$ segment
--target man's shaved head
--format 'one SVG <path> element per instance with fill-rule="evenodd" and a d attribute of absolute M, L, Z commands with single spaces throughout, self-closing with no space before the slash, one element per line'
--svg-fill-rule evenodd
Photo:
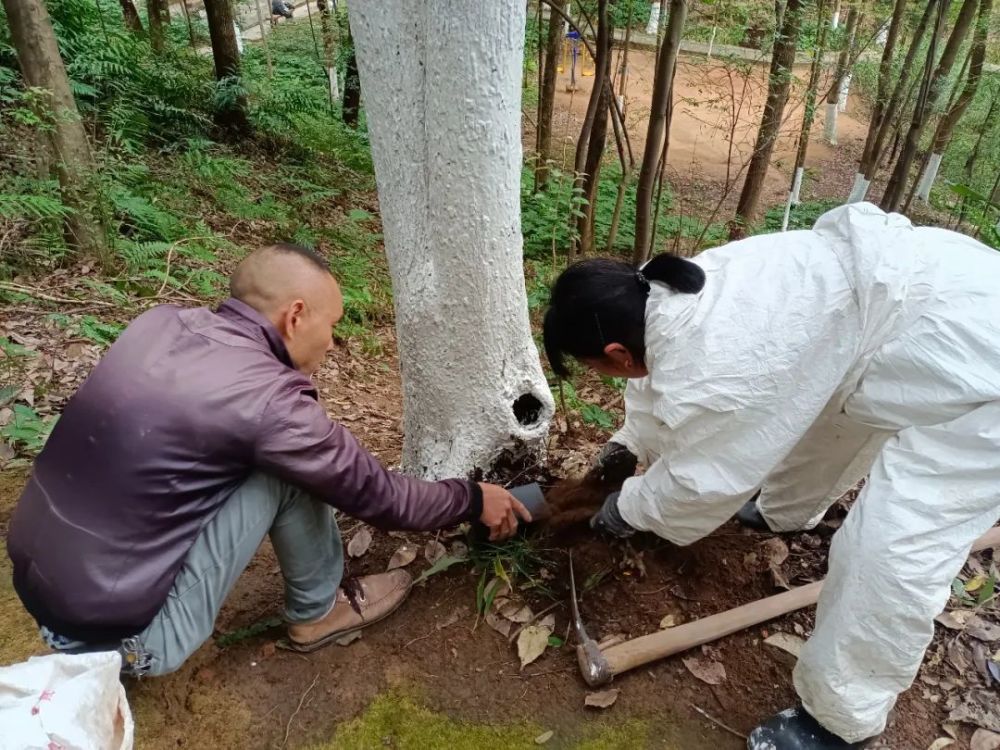
<path fill-rule="evenodd" d="M 267 317 L 282 336 L 293 362 L 297 368 L 311 375 L 317 370 L 325 355 L 332 347 L 332 329 L 343 315 L 343 302 L 341 292 L 324 259 L 312 250 L 294 244 L 280 243 L 255 250 L 241 262 L 230 279 L 230 292 L 232 297 L 243 302 Z"/>

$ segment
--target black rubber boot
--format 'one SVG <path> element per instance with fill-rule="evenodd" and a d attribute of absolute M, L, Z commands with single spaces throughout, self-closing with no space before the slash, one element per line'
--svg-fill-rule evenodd
<path fill-rule="evenodd" d="M 863 748 L 868 742 L 850 743 L 836 736 L 824 728 L 807 712 L 801 706 L 781 712 L 753 730 L 748 739 L 747 746 L 748 750 L 848 750 L 854 748 Z"/>
<path fill-rule="evenodd" d="M 760 490 L 753 497 L 744 504 L 736 514 L 735 518 L 743 526 L 757 531 L 766 532 L 770 532 L 771 530 L 761 513 L 757 505 L 757 500 L 760 495 Z"/>

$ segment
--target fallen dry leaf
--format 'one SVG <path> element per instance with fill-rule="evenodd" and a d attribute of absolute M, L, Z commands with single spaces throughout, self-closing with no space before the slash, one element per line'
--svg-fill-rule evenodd
<path fill-rule="evenodd" d="M 548 639 L 552 631 L 539 625 L 530 625 L 523 628 L 518 636 L 517 643 L 518 654 L 522 669 L 540 657 L 544 652 L 548 644 Z"/>
<path fill-rule="evenodd" d="M 719 662 L 712 660 L 704 659 L 697 657 L 688 657 L 681 660 L 685 666 L 695 677 L 709 685 L 716 685 L 720 684 L 726 680 L 726 672 L 724 666 Z"/>
<path fill-rule="evenodd" d="M 509 636 L 512 625 L 510 621 L 498 615 L 496 612 L 491 611 L 486 613 L 484 619 L 487 625 L 505 637 Z"/>
<path fill-rule="evenodd" d="M 670 613 L 664 616 L 659 623 L 659 629 L 666 629 L 674 627 L 682 623 L 683 619 L 678 615 Z"/>
<path fill-rule="evenodd" d="M 353 558 L 357 558 L 365 554 L 369 548 L 372 542 L 372 532 L 366 527 L 362 527 L 352 538 L 348 544 L 347 549 L 348 555 Z"/>
<path fill-rule="evenodd" d="M 947 628 L 954 630 L 962 630 L 973 616 L 972 610 L 954 610 L 943 613 L 934 619 L 935 621 Z"/>
<path fill-rule="evenodd" d="M 506 600 L 497 610 L 500 615 L 514 623 L 521 624 L 528 623 L 534 616 L 529 606 L 523 604 L 512 600 Z"/>
<path fill-rule="evenodd" d="M 548 730 L 535 738 L 533 742 L 537 745 L 542 745 L 548 742 L 554 735 L 554 731 Z"/>
<path fill-rule="evenodd" d="M 773 537 L 762 542 L 759 546 L 766 558 L 775 586 L 782 588 L 789 589 L 790 585 L 782 570 L 782 566 L 790 554 L 786 543 L 779 538 Z"/>
<path fill-rule="evenodd" d="M 985 585 L 989 577 L 981 573 L 974 576 L 966 582 L 964 587 L 966 592 L 971 593 L 975 593 Z"/>
<path fill-rule="evenodd" d="M 949 715 L 949 721 L 970 723 L 980 728 L 1000 733 L 1000 701 L 996 701 L 996 695 L 993 691 L 984 689 L 975 689 L 966 693 L 961 702 Z"/>
<path fill-rule="evenodd" d="M 977 729 L 972 736 L 970 743 L 970 750 L 996 750 L 1000 749 L 1000 733 L 995 732 L 984 729 Z"/>
<path fill-rule="evenodd" d="M 447 554 L 447 549 L 440 541 L 432 540 L 427 543 L 424 549 L 424 554 L 426 561 L 432 565 Z"/>
<path fill-rule="evenodd" d="M 587 694 L 585 700 L 585 706 L 603 709 L 611 707 L 618 699 L 620 693 L 620 689 L 615 688 L 611 689 Z"/>
<path fill-rule="evenodd" d="M 773 647 L 777 648 L 790 654 L 798 659 L 802 648 L 805 644 L 805 640 L 795 635 L 782 632 L 777 632 L 765 639 L 764 643 Z"/>
<path fill-rule="evenodd" d="M 928 748 L 928 750 L 942 750 L 947 747 L 954 744 L 955 740 L 951 738 L 947 737 L 942 737 L 935 740 Z"/>
<path fill-rule="evenodd" d="M 448 616 L 436 624 L 436 628 L 440 630 L 449 627 L 459 621 L 465 612 L 464 607 L 458 607 L 451 612 Z"/>
<path fill-rule="evenodd" d="M 387 571 L 405 567 L 412 563 L 416 558 L 417 552 L 415 547 L 404 544 L 397 549 L 393 554 L 390 559 L 387 566 Z"/>
<path fill-rule="evenodd" d="M 545 628 L 551 631 L 555 631 L 555 615 L 550 613 L 541 619 L 538 623 L 540 627 Z"/>
<path fill-rule="evenodd" d="M 971 670 L 973 665 L 968 647 L 960 640 L 956 639 L 948 645 L 947 652 L 947 660 L 960 675 L 965 675 Z"/>
<path fill-rule="evenodd" d="M 991 642 L 1000 640 L 1000 625 L 984 620 L 976 615 L 969 620 L 965 630 L 972 637 L 985 642 Z"/>

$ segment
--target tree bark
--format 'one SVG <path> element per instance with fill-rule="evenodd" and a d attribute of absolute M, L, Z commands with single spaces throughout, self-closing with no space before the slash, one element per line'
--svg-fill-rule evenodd
<path fill-rule="evenodd" d="M 652 208 L 658 165 L 665 156 L 668 115 L 672 98 L 675 69 L 685 22 L 689 7 L 689 0 L 671 0 L 669 17 L 664 39 L 657 55 L 650 115 L 636 193 L 635 239 L 633 249 L 633 262 L 638 265 L 649 259 L 652 241 Z"/>
<path fill-rule="evenodd" d="M 524 45 L 525 10 L 523 0 L 422 0 L 359 0 L 351 8 L 384 229 L 385 247 L 392 279 L 404 396 L 403 470 L 430 478 L 465 476 L 472 472 L 490 472 L 500 455 L 512 450 L 529 455 L 542 451 L 554 407 L 531 333 L 524 279 L 520 223 L 521 123 L 521 76 Z M 469 96 L 488 82 L 490 96 Z"/>
<path fill-rule="evenodd" d="M 893 211 L 898 209 L 902 201 L 911 166 L 931 110 L 938 99 L 961 47 L 972 25 L 979 0 L 964 0 L 957 19 L 936 67 L 930 77 L 925 79 L 907 135 L 881 203 L 882 210 Z M 931 50 L 936 51 L 938 39 L 942 36 L 947 2 L 943 2 L 938 31 L 931 45 Z M 933 63 L 933 57 L 928 55 L 928 70 Z"/>
<path fill-rule="evenodd" d="M 3 0 L 10 34 L 25 84 L 42 92 L 36 107 L 37 115 L 46 122 L 46 127 L 36 128 L 36 133 L 56 170 L 62 203 L 73 212 L 64 220 L 64 232 L 67 244 L 79 253 L 96 258 L 106 269 L 112 266 L 112 258 L 100 200 L 101 193 L 96 166 L 70 86 L 50 17 L 42 0 Z"/>
<path fill-rule="evenodd" d="M 746 236 L 747 227 L 754 221 L 764 181 L 779 132 L 792 81 L 792 67 L 794 63 L 802 16 L 803 0 L 788 0 L 783 13 L 781 26 L 775 42 L 770 69 L 768 94 L 760 126 L 734 219 L 730 225 L 730 239 L 735 240 Z"/>
<path fill-rule="evenodd" d="M 340 96 L 336 67 L 335 47 L 334 22 L 328 0 L 316 0 L 317 7 L 320 15 L 321 34 L 323 42 L 324 64 L 327 75 L 331 101 L 339 100 Z"/>
<path fill-rule="evenodd" d="M 865 174 L 865 166 L 879 129 L 886 114 L 887 99 L 892 78 L 892 67 L 896 46 L 903 24 L 907 0 L 895 0 L 886 40 L 879 68 L 875 101 L 861 161 L 860 173 Z M 929 0 L 922 24 L 926 25 L 933 1 Z M 915 33 L 915 40 L 922 36 L 922 30 Z M 903 73 L 907 72 L 904 66 Z"/>
<path fill-rule="evenodd" d="M 241 66 L 232 7 L 229 0 L 205 0 L 205 8 L 210 35 L 217 81 L 232 83 L 241 89 L 240 76 Z M 226 96 L 216 111 L 215 119 L 218 126 L 236 136 L 242 136 L 250 133 L 251 128 L 247 115 L 247 103 L 245 94 L 239 93 L 233 96 Z"/>
<path fill-rule="evenodd" d="M 361 91 L 356 50 L 350 26 L 348 27 L 346 42 L 348 50 L 345 67 L 344 94 L 342 104 L 342 118 L 345 124 L 354 129 L 358 127 L 360 108 Z"/>
<path fill-rule="evenodd" d="M 160 54 L 165 50 L 167 29 L 170 21 L 168 0 L 147 0 L 147 12 L 149 27 L 149 35 L 151 47 L 155 53 Z"/>
<path fill-rule="evenodd" d="M 844 46 L 839 53 L 832 84 L 826 99 L 825 130 L 824 134 L 827 141 L 832 145 L 837 145 L 837 125 L 840 93 L 845 78 L 848 74 L 856 40 L 857 30 L 861 13 L 857 6 L 852 5 L 848 11 L 846 22 Z"/>
<path fill-rule="evenodd" d="M 119 0 L 125 25 L 132 32 L 140 35 L 144 35 L 145 31 L 138 12 L 132 0 Z"/>
<path fill-rule="evenodd" d="M 927 202 L 943 156 L 951 141 L 956 127 L 976 95 L 980 82 L 984 66 L 992 5 L 992 0 L 981 0 L 977 22 L 968 59 L 968 75 L 960 94 L 951 103 L 948 109 L 939 121 L 933 137 L 930 152 L 930 158 L 916 196 Z"/>
<path fill-rule="evenodd" d="M 536 146 L 537 158 L 535 169 L 535 191 L 543 189 L 547 183 L 552 155 L 552 130 L 555 95 L 558 73 L 558 58 L 561 47 L 563 23 L 557 16 L 557 11 L 563 8 L 565 0 L 552 0 L 549 17 L 545 48 L 545 58 L 542 84 L 539 94 L 539 103 Z"/>

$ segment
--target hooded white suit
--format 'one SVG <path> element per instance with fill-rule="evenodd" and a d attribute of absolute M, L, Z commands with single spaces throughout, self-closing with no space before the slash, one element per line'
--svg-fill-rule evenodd
<path fill-rule="evenodd" d="M 644 475 L 626 481 L 618 505 L 628 524 L 686 546 L 728 520 L 759 487 L 761 512 L 776 531 L 803 528 L 869 471 L 870 479 L 831 548 L 829 576 L 818 606 L 816 628 L 795 669 L 795 686 L 807 710 L 829 729 L 850 742 L 880 733 L 897 695 L 911 684 L 933 632 L 933 618 L 942 610 L 973 541 L 1000 518 L 1000 254 L 963 235 L 939 229 L 913 227 L 906 218 L 863 203 L 833 209 L 818 220 L 813 230 L 755 237 L 705 252 L 695 259 L 708 276 L 701 294 L 680 294 L 654 282 L 646 311 L 647 378 L 630 381 L 625 397 L 627 421 L 614 440 L 627 446 L 649 467 Z"/>

